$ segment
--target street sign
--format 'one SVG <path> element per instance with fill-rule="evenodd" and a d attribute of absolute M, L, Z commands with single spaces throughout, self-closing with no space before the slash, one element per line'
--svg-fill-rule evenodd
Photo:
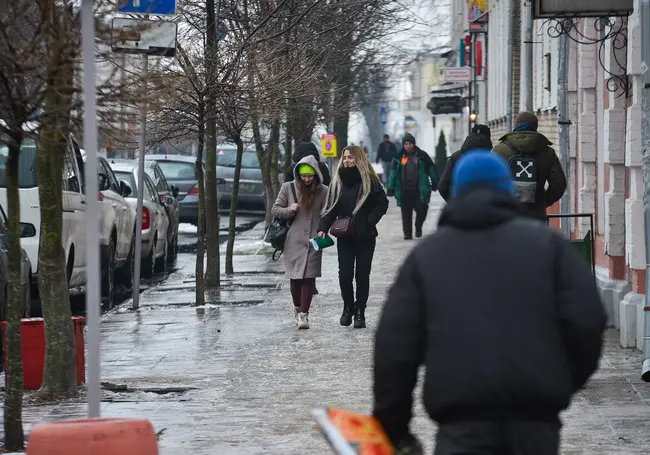
<path fill-rule="evenodd" d="M 335 134 L 323 134 L 321 139 L 322 149 L 322 157 L 336 157 L 337 153 L 337 140 Z"/>
<path fill-rule="evenodd" d="M 169 21 L 159 21 L 124 18 L 114 18 L 112 21 L 112 50 L 117 53 L 142 54 L 165 57 L 171 57 L 175 56 L 177 41 L 177 23 Z"/>
<path fill-rule="evenodd" d="M 172 15 L 176 13 L 176 0 L 118 0 L 118 11 L 122 13 L 160 15 Z"/>
<path fill-rule="evenodd" d="M 575 17 L 598 17 L 607 16 L 611 17 L 620 16 L 626 16 L 632 13 L 634 6 L 634 0 L 573 0 L 569 2 L 565 0 L 535 0 L 533 3 L 533 17 L 536 19 L 548 18 Z"/>
<path fill-rule="evenodd" d="M 444 76 L 445 82 L 469 82 L 472 80 L 471 67 L 453 67 L 451 68 L 444 68 Z"/>
<path fill-rule="evenodd" d="M 386 124 L 387 122 L 387 115 L 386 106 L 384 105 L 383 104 L 380 108 L 380 123 L 382 124 Z"/>

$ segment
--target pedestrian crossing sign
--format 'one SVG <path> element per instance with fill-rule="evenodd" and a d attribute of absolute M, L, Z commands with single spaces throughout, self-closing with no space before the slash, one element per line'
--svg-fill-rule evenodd
<path fill-rule="evenodd" d="M 321 153 L 323 157 L 337 157 L 337 140 L 335 134 L 323 134 L 321 140 Z"/>

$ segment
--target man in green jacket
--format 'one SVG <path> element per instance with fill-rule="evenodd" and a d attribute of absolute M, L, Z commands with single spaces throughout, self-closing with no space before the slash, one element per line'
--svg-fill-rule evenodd
<path fill-rule="evenodd" d="M 494 146 L 493 153 L 497 153 L 508 162 L 514 177 L 518 192 L 518 198 L 525 208 L 528 216 L 546 221 L 546 208 L 552 205 L 560 199 L 566 190 L 567 184 L 565 173 L 550 141 L 542 134 L 537 132 L 538 124 L 538 117 L 533 112 L 522 112 L 517 116 L 513 132 L 505 135 L 499 139 L 499 143 Z"/>
<path fill-rule="evenodd" d="M 402 139 L 403 149 L 398 153 L 393 161 L 393 168 L 390 174 L 388 185 L 388 195 L 395 197 L 397 205 L 401 208 L 404 238 L 410 241 L 413 237 L 413 210 L 416 214 L 415 225 L 415 234 L 418 238 L 422 236 L 422 227 L 427 215 L 431 192 L 436 189 L 438 181 L 436 166 L 428 154 L 417 147 L 414 136 L 407 133 Z"/>

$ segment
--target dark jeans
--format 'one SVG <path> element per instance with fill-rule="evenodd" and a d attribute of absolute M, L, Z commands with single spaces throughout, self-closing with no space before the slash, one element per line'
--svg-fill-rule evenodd
<path fill-rule="evenodd" d="M 436 447 L 434 455 L 559 455 L 561 424 L 559 420 L 553 421 L 530 421 L 524 420 L 502 421 L 458 421 L 440 425 L 436 439 Z"/>
<path fill-rule="evenodd" d="M 389 180 L 390 174 L 392 170 L 392 162 L 381 161 L 381 162 L 383 169 L 383 174 L 382 179 L 384 184 L 387 185 Z"/>
<path fill-rule="evenodd" d="M 290 289 L 294 306 L 300 308 L 300 312 L 304 313 L 308 313 L 310 308 L 315 289 L 315 278 L 309 278 L 307 279 L 294 279 L 290 280 Z"/>
<path fill-rule="evenodd" d="M 354 238 L 340 238 L 337 242 L 339 270 L 339 281 L 341 290 L 341 294 L 345 305 L 349 307 L 365 308 L 369 297 L 370 278 L 371 268 L 376 242 L 375 238 L 362 239 Z M 356 303 L 354 294 L 353 279 L 356 279 Z"/>
<path fill-rule="evenodd" d="M 403 229 L 404 236 L 411 236 L 413 228 L 413 210 L 416 214 L 415 225 L 417 230 L 421 230 L 427 215 L 428 209 L 428 205 L 421 202 L 419 191 L 405 190 L 402 197 L 401 206 Z"/>

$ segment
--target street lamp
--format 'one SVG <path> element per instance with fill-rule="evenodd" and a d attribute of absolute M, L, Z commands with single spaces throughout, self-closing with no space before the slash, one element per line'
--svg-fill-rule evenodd
<path fill-rule="evenodd" d="M 473 111 L 470 115 L 469 118 L 471 122 L 475 122 L 477 118 L 477 116 L 476 112 Z"/>

